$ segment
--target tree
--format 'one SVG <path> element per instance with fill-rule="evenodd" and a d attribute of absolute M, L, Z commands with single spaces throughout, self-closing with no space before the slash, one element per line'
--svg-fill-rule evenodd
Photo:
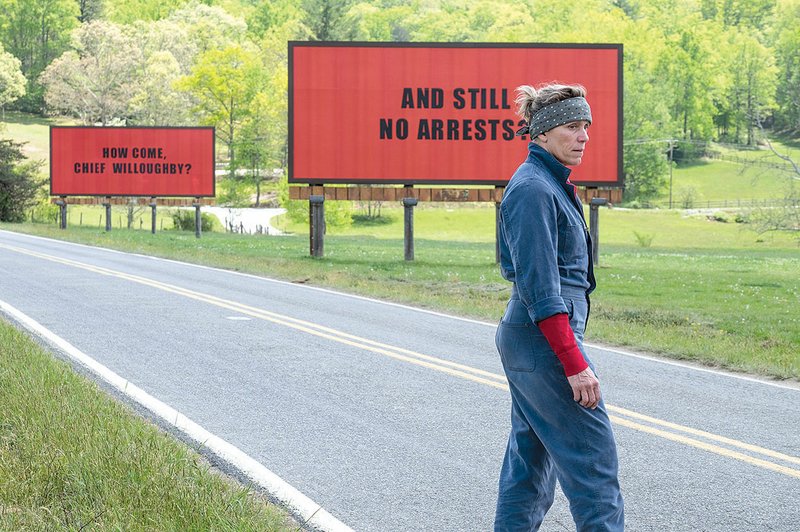
<path fill-rule="evenodd" d="M 5 105 L 9 104 L 25 94 L 26 86 L 26 81 L 20 69 L 21 62 L 11 54 L 4 51 L 2 44 L 0 42 L 0 107 L 3 111 L 4 118 Z"/>
<path fill-rule="evenodd" d="M 800 21 L 800 0 L 783 0 L 778 2 L 775 19 L 775 53 L 777 66 L 779 70 L 776 94 L 776 99 L 779 111 L 775 117 L 775 126 L 794 134 L 800 133 L 800 53 L 800 31 L 798 31 L 798 21 Z"/>
<path fill-rule="evenodd" d="M 113 23 L 96 21 L 81 26 L 75 33 L 75 51 L 68 51 L 48 66 L 41 77 L 41 83 L 46 87 L 45 100 L 50 107 L 79 117 L 83 123 L 108 125 L 116 121 L 124 121 L 127 116 L 129 103 L 136 89 L 139 78 L 135 69 L 141 61 L 131 39 L 122 32 L 120 27 Z"/>
<path fill-rule="evenodd" d="M 234 177 L 238 162 L 235 157 L 235 150 L 237 135 L 254 97 L 263 85 L 264 74 L 256 51 L 250 47 L 235 44 L 220 50 L 212 50 L 201 54 L 190 75 L 178 80 L 177 86 L 190 93 L 197 102 L 195 111 L 203 124 L 215 126 L 217 135 L 228 148 L 230 176 Z"/>
<path fill-rule="evenodd" d="M 716 19 L 726 26 L 743 26 L 755 29 L 763 28 L 765 23 L 772 13 L 775 6 L 775 0 L 701 0 L 701 11 L 705 19 Z"/>
<path fill-rule="evenodd" d="M 244 19 L 232 15 L 220 7 L 206 5 L 194 1 L 171 13 L 168 20 L 184 27 L 188 41 L 201 53 L 213 50 L 219 50 L 234 44 L 244 44 L 247 39 L 247 27 Z"/>
<path fill-rule="evenodd" d="M 43 103 L 43 92 L 37 81 L 40 74 L 50 62 L 69 47 L 69 34 L 78 24 L 78 4 L 73 0 L 0 0 L 0 40 L 8 51 L 21 61 L 21 71 L 28 81 L 26 95 L 16 103 L 22 109 L 39 112 Z"/>
<path fill-rule="evenodd" d="M 731 82 L 728 99 L 736 129 L 735 138 L 738 143 L 742 128 L 746 133 L 746 144 L 753 145 L 756 141 L 754 134 L 758 122 L 774 104 L 774 98 L 777 82 L 777 72 L 772 55 L 756 38 L 743 32 L 737 32 L 732 38 L 733 55 L 729 71 L 731 75 Z"/>
<path fill-rule="evenodd" d="M 683 139 L 709 139 L 713 132 L 713 117 L 716 86 L 714 77 L 716 72 L 715 55 L 710 51 L 711 42 L 706 35 L 699 19 L 695 16 L 693 21 L 689 21 L 686 26 L 668 38 L 669 53 L 663 56 L 660 68 L 664 79 L 668 83 L 672 93 L 671 114 L 678 121 Z"/>
<path fill-rule="evenodd" d="M 95 20 L 101 19 L 103 14 L 103 0 L 78 0 L 79 10 L 80 8 L 80 14 L 78 18 L 81 23 L 89 22 Z"/>
<path fill-rule="evenodd" d="M 311 30 L 314 40 L 324 41 L 351 40 L 355 39 L 355 26 L 349 14 L 350 7 L 354 4 L 353 0 L 303 0 L 301 5 L 306 14 L 304 22 Z"/>
<path fill-rule="evenodd" d="M 154 21 L 165 18 L 176 9 L 186 4 L 188 0 L 105 0 L 105 11 L 107 16 L 107 20 L 120 24 L 130 24 L 136 21 Z"/>
<path fill-rule="evenodd" d="M 262 39 L 269 30 L 285 26 L 289 22 L 297 22 L 301 21 L 305 14 L 297 3 L 291 0 L 259 0 L 255 6 L 253 11 L 247 19 L 247 26 L 250 33 Z"/>
<path fill-rule="evenodd" d="M 188 125 L 192 122 L 189 110 L 194 103 L 187 93 L 175 89 L 175 83 L 181 76 L 180 66 L 172 54 L 168 51 L 161 51 L 152 54 L 147 60 L 142 73 L 141 83 L 137 84 L 137 92 L 130 98 L 129 110 L 132 123 L 140 125 L 157 126 L 173 126 Z"/>
<path fill-rule="evenodd" d="M 189 29 L 185 23 L 170 19 L 155 21 L 137 21 L 125 27 L 126 32 L 137 47 L 139 56 L 143 62 L 140 68 L 146 68 L 146 64 L 154 54 L 168 52 L 177 63 L 180 72 L 183 76 L 189 73 L 197 58 L 199 51 L 198 43 L 191 38 Z"/>
<path fill-rule="evenodd" d="M 22 150 L 23 144 L 7 140 L 0 140 L 0 221 L 7 222 L 20 222 L 25 220 L 25 211 L 35 203 L 36 192 L 42 184 L 38 177 L 42 161 L 31 162 L 26 160 Z"/>

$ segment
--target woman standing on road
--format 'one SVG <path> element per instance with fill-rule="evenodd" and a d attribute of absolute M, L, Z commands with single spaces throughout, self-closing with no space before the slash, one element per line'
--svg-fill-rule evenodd
<path fill-rule="evenodd" d="M 623 531 L 623 500 L 619 489 L 616 445 L 593 366 L 581 344 L 589 311 L 589 295 L 595 287 L 588 233 L 580 200 L 569 180 L 570 166 L 580 165 L 588 139 L 591 114 L 584 87 L 550 84 L 537 89 L 527 85 L 517 88 L 518 113 L 528 123 L 518 134 L 530 134 L 529 155 L 510 180 L 500 206 L 500 230 L 501 274 L 513 284 L 511 298 L 497 330 L 496 340 L 512 396 L 511 431 L 501 472 L 495 522 L 495 531 L 537 530 L 553 501 L 556 476 L 568 500 L 578 531 Z"/>

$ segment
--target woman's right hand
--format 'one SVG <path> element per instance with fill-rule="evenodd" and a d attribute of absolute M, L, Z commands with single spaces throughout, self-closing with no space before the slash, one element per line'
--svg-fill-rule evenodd
<path fill-rule="evenodd" d="M 573 399 L 586 408 L 595 409 L 599 403 L 601 395 L 599 382 L 591 368 L 587 367 L 586 369 L 572 376 L 567 377 L 569 383 L 573 392 Z"/>

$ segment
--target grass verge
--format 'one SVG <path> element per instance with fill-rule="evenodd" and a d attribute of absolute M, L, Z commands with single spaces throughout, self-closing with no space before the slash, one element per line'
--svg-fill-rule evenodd
<path fill-rule="evenodd" d="M 138 417 L 73 371 L 67 364 L 56 360 L 14 327 L 0 320 L 0 530 L 257 530 L 282 531 L 294 529 L 283 512 L 255 497 L 245 488 L 215 473 L 200 456 Z"/>
<path fill-rule="evenodd" d="M 632 348 L 731 369 L 791 379 L 800 378 L 800 250 L 791 238 L 763 239 L 732 224 L 692 218 L 683 219 L 674 213 L 659 213 L 654 221 L 647 212 L 620 211 L 621 219 L 606 210 L 601 226 L 605 238 L 597 271 L 598 289 L 594 296 L 587 340 Z M 404 262 L 402 238 L 381 238 L 351 234 L 326 236 L 324 259 L 309 258 L 307 236 L 261 237 L 208 233 L 199 242 L 192 233 L 168 232 L 151 235 L 142 231 L 114 231 L 107 233 L 75 227 L 63 232 L 51 226 L 25 224 L 14 226 L 0 227 L 111 248 L 203 264 L 321 286 L 492 321 L 500 319 L 511 286 L 501 278 L 494 260 L 494 243 L 488 238 L 482 241 L 437 240 L 419 237 L 415 240 L 416 261 Z M 635 247 L 633 228 L 654 231 L 650 247 Z M 477 235 L 463 217 L 462 233 Z M 485 212 L 475 214 L 481 221 Z"/>

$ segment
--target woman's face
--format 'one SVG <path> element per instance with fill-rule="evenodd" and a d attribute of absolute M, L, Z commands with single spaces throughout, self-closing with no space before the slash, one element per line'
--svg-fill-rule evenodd
<path fill-rule="evenodd" d="M 588 121 L 582 120 L 561 125 L 537 136 L 537 143 L 551 154 L 564 165 L 569 166 L 576 166 L 581 163 L 586 144 L 589 140 L 588 131 L 590 124 Z"/>

